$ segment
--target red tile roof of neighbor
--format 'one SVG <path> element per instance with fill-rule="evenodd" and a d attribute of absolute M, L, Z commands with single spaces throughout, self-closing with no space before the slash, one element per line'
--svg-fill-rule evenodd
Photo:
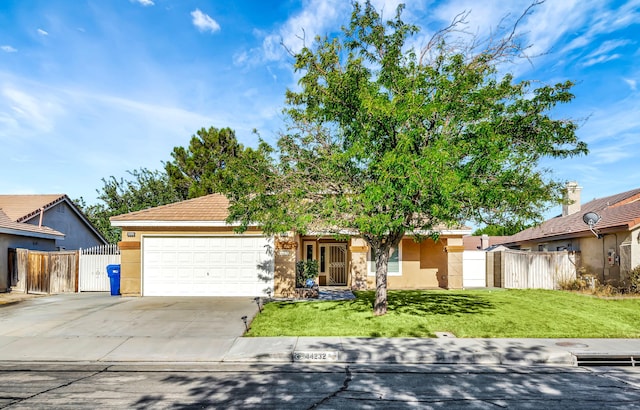
<path fill-rule="evenodd" d="M 629 230 L 640 224 L 640 188 L 606 197 L 593 200 L 582 205 L 580 211 L 567 216 L 558 216 L 548 220 L 538 226 L 519 232 L 511 237 L 508 243 L 518 243 L 542 239 L 550 239 L 556 237 L 575 237 L 592 235 L 587 224 L 582 220 L 584 213 L 595 212 L 602 218 L 595 224 L 594 229 L 598 231 Z"/>
<path fill-rule="evenodd" d="M 61 194 L 48 194 L 46 195 L 0 195 L 0 207 L 9 218 L 16 222 L 22 222 L 30 219 L 39 213 L 41 208 L 46 209 L 65 199 L 67 195 Z"/>
<path fill-rule="evenodd" d="M 463 236 L 463 242 L 465 250 L 482 250 L 481 243 L 481 236 Z M 511 236 L 489 236 L 488 239 L 487 248 L 509 242 Z"/>
<path fill-rule="evenodd" d="M 225 221 L 228 216 L 228 210 L 229 202 L 225 196 L 220 194 L 211 194 L 205 196 L 157 207 L 147 209 L 111 217 L 110 220 L 114 222 L 147 221 Z"/>

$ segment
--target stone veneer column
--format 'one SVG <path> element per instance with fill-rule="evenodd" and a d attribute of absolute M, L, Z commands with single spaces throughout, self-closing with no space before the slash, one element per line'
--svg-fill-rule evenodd
<path fill-rule="evenodd" d="M 360 238 L 352 238 L 350 244 L 349 250 L 351 255 L 350 266 L 351 290 L 367 290 L 367 256 L 368 248 L 365 241 Z"/>
<path fill-rule="evenodd" d="M 297 242 L 286 238 L 276 238 L 275 243 L 274 268 L 274 297 L 295 297 L 295 268 L 296 260 Z"/>

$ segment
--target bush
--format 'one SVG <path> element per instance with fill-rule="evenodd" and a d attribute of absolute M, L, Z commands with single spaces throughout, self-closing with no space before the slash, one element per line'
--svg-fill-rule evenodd
<path fill-rule="evenodd" d="M 315 280 L 318 275 L 318 262 L 314 260 L 309 260 L 305 261 L 301 260 L 296 263 L 296 287 L 303 288 L 301 287 L 306 287 L 306 282 L 309 278 Z"/>
<path fill-rule="evenodd" d="M 640 265 L 638 265 L 629 272 L 629 277 L 627 281 L 627 285 L 626 289 L 629 293 L 633 293 L 637 294 L 640 293 Z"/>
<path fill-rule="evenodd" d="M 559 286 L 561 290 L 574 291 L 578 291 L 595 290 L 598 286 L 598 282 L 594 275 L 584 273 L 584 269 L 582 267 L 576 279 L 563 280 L 559 282 Z"/>
<path fill-rule="evenodd" d="M 591 294 L 595 296 L 610 297 L 620 293 L 621 290 L 609 284 L 601 284 L 595 276 L 596 275 L 584 273 L 584 269 L 580 269 L 579 276 L 575 279 L 560 281 L 559 286 L 561 290 Z"/>

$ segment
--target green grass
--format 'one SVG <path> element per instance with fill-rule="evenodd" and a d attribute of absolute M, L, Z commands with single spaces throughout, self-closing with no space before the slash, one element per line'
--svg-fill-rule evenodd
<path fill-rule="evenodd" d="M 246 336 L 348 336 L 371 337 L 432 337 L 439 331 L 450 332 L 458 337 L 535 338 L 640 338 L 640 299 L 606 299 L 560 291 L 530 290 L 474 290 L 470 291 L 390 291 L 388 297 L 388 314 L 377 318 L 372 313 L 374 291 L 356 292 L 356 299 L 348 301 L 272 302 L 264 306 L 264 311 L 256 316 Z"/>

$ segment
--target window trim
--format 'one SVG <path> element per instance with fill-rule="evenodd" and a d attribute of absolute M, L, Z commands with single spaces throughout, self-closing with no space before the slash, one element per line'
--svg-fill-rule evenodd
<path fill-rule="evenodd" d="M 312 251 L 313 257 L 312 255 L 312 260 L 318 260 L 317 247 L 317 242 L 315 241 L 303 241 L 303 252 L 302 259 L 306 261 L 307 259 L 308 261 L 307 254 L 307 249 L 308 245 L 312 245 Z"/>
<path fill-rule="evenodd" d="M 398 255 L 398 272 L 387 272 L 387 276 L 402 276 L 403 267 L 402 269 L 403 262 L 402 257 L 402 239 L 398 245 L 397 251 Z M 371 250 L 370 246 L 367 255 L 367 272 L 368 276 L 375 276 L 376 274 L 371 255 Z"/>

